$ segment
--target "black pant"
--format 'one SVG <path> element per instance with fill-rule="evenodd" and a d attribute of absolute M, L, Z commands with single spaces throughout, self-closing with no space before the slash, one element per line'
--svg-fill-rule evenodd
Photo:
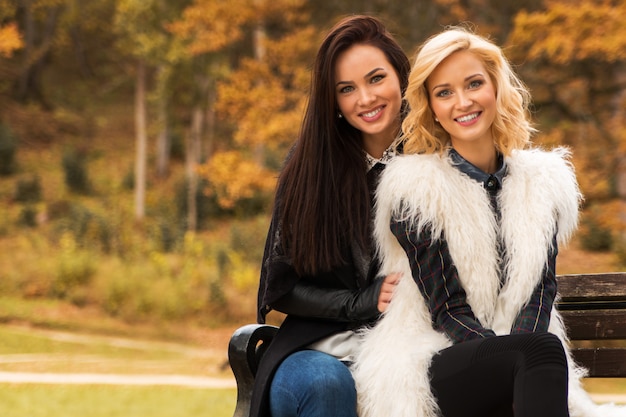
<path fill-rule="evenodd" d="M 567 392 L 568 368 L 563 346 L 557 337 L 548 333 L 531 333 L 487 338 L 457 344 L 443 350 L 433 358 L 431 369 L 431 382 L 432 388 L 444 417 L 568 417 Z"/>

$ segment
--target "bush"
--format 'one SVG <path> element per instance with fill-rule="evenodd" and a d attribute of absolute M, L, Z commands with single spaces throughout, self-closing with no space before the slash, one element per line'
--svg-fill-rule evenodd
<path fill-rule="evenodd" d="M 582 248 L 586 250 L 595 251 L 607 251 L 611 249 L 613 242 L 613 240 L 611 228 L 604 224 L 602 220 L 603 218 L 602 210 L 597 206 L 591 208 L 583 213 L 579 234 Z"/>
<path fill-rule="evenodd" d="M 79 248 L 71 235 L 65 233 L 60 240 L 61 252 L 58 261 L 56 273 L 51 288 L 51 295 L 57 298 L 66 299 L 74 299 L 76 294 L 81 294 L 81 290 L 89 284 L 96 271 L 96 261 L 91 253 Z"/>
<path fill-rule="evenodd" d="M 70 216 L 72 212 L 72 203 L 67 200 L 57 200 L 59 201 L 54 201 L 48 204 L 47 211 L 47 215 L 49 220 L 53 221 L 54 220 L 63 219 Z"/>
<path fill-rule="evenodd" d="M 197 212 L 197 221 L 198 229 L 206 228 L 206 222 L 211 219 L 224 217 L 225 213 L 219 206 L 215 198 L 207 196 L 203 192 L 203 190 L 206 185 L 206 181 L 199 179 L 198 189 L 195 196 Z M 176 187 L 175 201 L 177 214 L 180 219 L 185 222 L 187 221 L 188 203 L 188 192 L 189 186 L 187 181 L 183 178 Z"/>
<path fill-rule="evenodd" d="M 17 139 L 8 127 L 0 123 L 0 175 L 5 176 L 12 175 L 15 171 L 15 156 L 17 148 Z"/>
<path fill-rule="evenodd" d="M 227 218 L 252 218 L 260 214 L 264 214 L 271 206 L 273 194 L 260 191 L 255 191 L 252 196 L 238 199 L 233 208 L 225 208 L 220 205 L 214 192 L 206 193 L 210 188 L 210 184 L 204 179 L 200 178 L 196 195 L 198 229 L 207 229 L 209 221 Z M 176 187 L 176 192 L 175 199 L 177 214 L 179 218 L 185 221 L 187 220 L 188 201 L 188 184 L 186 180 L 181 180 Z"/>
<path fill-rule="evenodd" d="M 167 266 L 159 265 L 159 255 L 153 254 L 155 258 L 150 262 L 134 262 L 130 264 L 123 264 L 115 274 L 111 274 L 101 284 L 101 306 L 110 315 L 132 321 L 174 320 L 192 316 L 199 313 L 207 303 L 206 290 L 195 284 L 193 278 L 181 271 L 177 272 L 170 270 Z"/>
<path fill-rule="evenodd" d="M 66 206 L 67 215 L 58 221 L 57 227 L 61 234 L 69 232 L 80 247 L 85 247 L 95 249 L 99 249 L 106 253 L 110 252 L 113 244 L 113 231 L 107 218 L 92 211 L 82 205 L 69 203 L 69 210 Z M 59 203 L 59 213 L 55 212 L 55 216 L 63 212 L 63 205 Z"/>
<path fill-rule="evenodd" d="M 37 226 L 37 212 L 36 208 L 30 205 L 26 205 L 28 206 L 23 207 L 20 212 L 20 216 L 18 222 L 20 225 L 28 227 L 33 227 Z"/>
<path fill-rule="evenodd" d="M 135 184 L 135 174 L 134 167 L 130 167 L 126 172 L 126 173 L 122 179 L 121 184 L 122 188 L 130 191 L 134 190 Z"/>
<path fill-rule="evenodd" d="M 246 221 L 236 220 L 231 223 L 230 234 L 230 245 L 232 249 L 246 255 L 247 260 L 258 265 L 261 263 L 265 245 L 265 242 L 269 226 L 269 218 L 266 214 Z"/>
<path fill-rule="evenodd" d="M 16 188 L 14 197 L 14 201 L 26 203 L 33 202 L 37 202 L 41 200 L 42 191 L 39 176 L 35 174 L 25 178 L 19 178 L 16 184 Z"/>
<path fill-rule="evenodd" d="M 175 220 L 171 220 L 166 217 L 159 217 L 151 228 L 151 236 L 158 250 L 165 252 L 173 252 L 179 244 L 183 241 L 185 230 L 184 224 Z"/>
<path fill-rule="evenodd" d="M 87 171 L 86 156 L 83 152 L 79 152 L 74 149 L 70 149 L 65 151 L 62 158 L 62 163 L 65 176 L 65 184 L 71 191 L 82 194 L 87 194 L 90 190 L 90 184 Z"/>
<path fill-rule="evenodd" d="M 619 262 L 621 266 L 626 267 L 626 234 L 622 234 L 613 239 L 613 248 L 612 246 L 613 251 L 616 255 Z"/>

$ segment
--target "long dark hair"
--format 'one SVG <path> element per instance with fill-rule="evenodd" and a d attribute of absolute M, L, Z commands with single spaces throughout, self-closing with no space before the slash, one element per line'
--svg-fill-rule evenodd
<path fill-rule="evenodd" d="M 345 255 L 342 251 L 347 242 L 354 241 L 364 249 L 369 241 L 370 203 L 366 179 L 366 167 L 361 133 L 342 118 L 338 118 L 338 107 L 335 95 L 334 77 L 335 63 L 339 54 L 356 44 L 367 44 L 381 49 L 398 74 L 403 95 L 407 85 L 410 63 L 405 53 L 379 19 L 373 17 L 357 15 L 345 18 L 336 24 L 325 37 L 317 54 L 312 71 L 311 91 L 299 138 L 287 160 L 279 179 L 277 198 L 279 220 L 282 228 L 281 241 L 297 272 L 309 275 L 328 270 L 345 262 Z"/>

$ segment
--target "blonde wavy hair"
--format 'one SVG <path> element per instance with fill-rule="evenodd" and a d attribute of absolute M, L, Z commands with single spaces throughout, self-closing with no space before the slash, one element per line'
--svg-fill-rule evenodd
<path fill-rule="evenodd" d="M 443 60 L 458 51 L 469 51 L 481 60 L 495 87 L 496 93 L 496 116 L 492 126 L 492 133 L 497 150 L 507 157 L 515 149 L 522 149 L 530 143 L 531 136 L 535 131 L 531 124 L 529 107 L 531 99 L 529 91 L 515 73 L 500 48 L 490 41 L 474 33 L 470 29 L 463 27 L 451 27 L 427 40 L 419 49 L 409 77 L 409 81 L 405 96 L 410 110 L 402 124 L 403 134 L 401 139 L 405 153 L 441 153 L 449 146 L 450 140 L 449 134 L 436 122 L 430 106 L 426 83 L 430 75 Z"/>

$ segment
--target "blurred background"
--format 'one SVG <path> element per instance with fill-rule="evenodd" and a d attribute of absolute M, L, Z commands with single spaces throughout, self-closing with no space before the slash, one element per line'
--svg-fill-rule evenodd
<path fill-rule="evenodd" d="M 256 286 L 277 174 L 287 151 L 297 135 L 309 86 L 311 62 L 324 33 L 341 17 L 359 12 L 381 17 L 411 57 L 421 42 L 445 26 L 464 22 L 501 45 L 534 96 L 535 142 L 546 147 L 569 145 L 585 198 L 580 227 L 571 246 L 560 251 L 558 273 L 619 271 L 626 262 L 626 0 L 0 0 L 0 321 L 47 328 L 175 339 L 204 344 L 215 339 L 211 330 L 228 329 L 215 345 L 223 351 L 232 327 L 255 320 Z"/>

